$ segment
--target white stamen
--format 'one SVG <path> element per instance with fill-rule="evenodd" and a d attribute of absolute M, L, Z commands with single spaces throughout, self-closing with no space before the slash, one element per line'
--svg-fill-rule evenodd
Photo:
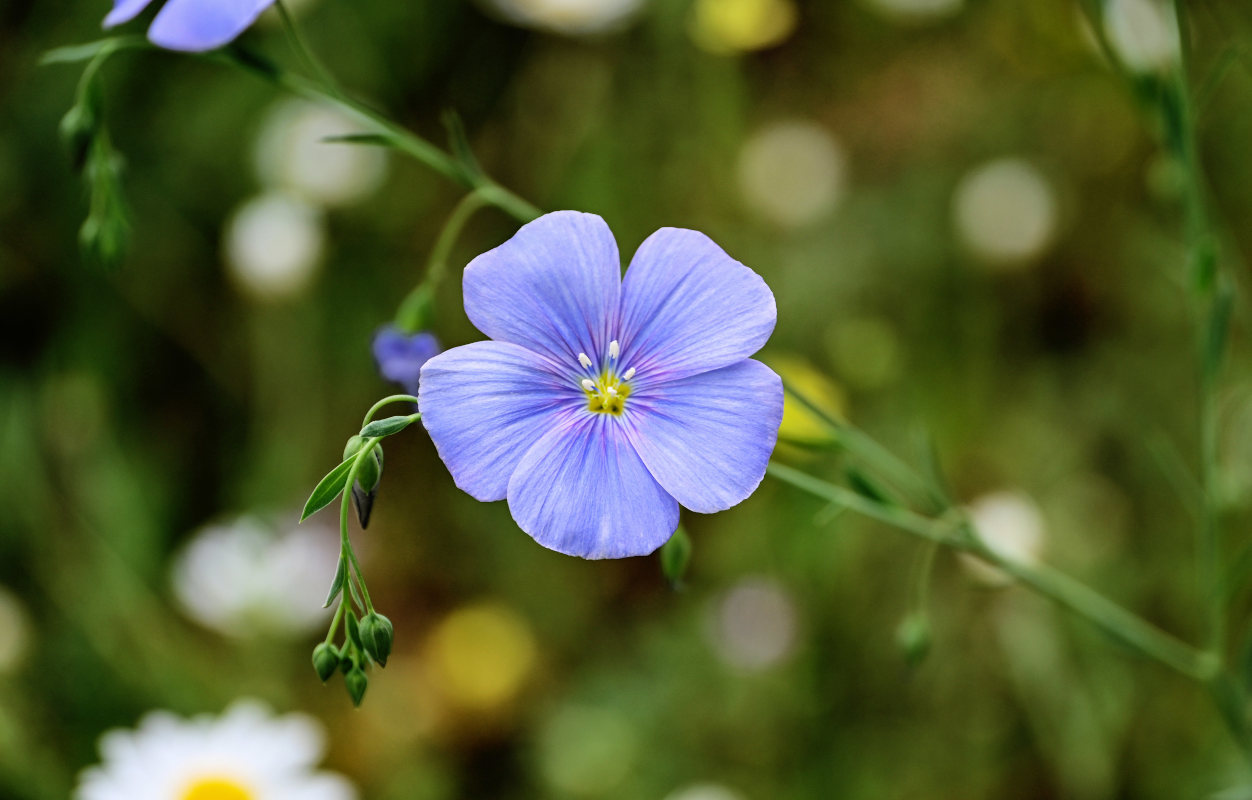
<path fill-rule="evenodd" d="M 615 397 L 619 394 L 616 388 L 611 386 L 606 388 L 606 393 L 611 397 Z"/>
<path fill-rule="evenodd" d="M 578 355 L 579 363 L 585 368 L 590 368 L 592 365 L 592 361 L 585 353 L 581 352 Z"/>
<path fill-rule="evenodd" d="M 630 381 L 634 375 L 636 371 L 634 367 L 627 370 L 623 375 L 621 380 Z"/>
<path fill-rule="evenodd" d="M 612 340 L 609 345 L 609 355 L 611 359 L 616 360 L 620 354 L 620 346 L 618 340 Z"/>
<path fill-rule="evenodd" d="M 590 392 L 594 392 L 596 388 L 595 384 L 589 379 L 584 379 L 580 382 L 585 391 Z"/>

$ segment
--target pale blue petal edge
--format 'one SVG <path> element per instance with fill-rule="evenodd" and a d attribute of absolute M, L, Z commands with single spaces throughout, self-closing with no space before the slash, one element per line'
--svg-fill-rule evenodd
<path fill-rule="evenodd" d="M 644 241 L 633 258 L 622 285 L 619 330 L 622 368 L 635 367 L 638 385 L 679 378 L 724 367 L 749 357 L 764 345 L 774 329 L 777 316 L 773 293 L 757 273 L 735 260 L 704 234 L 687 229 L 661 228 Z"/>
<path fill-rule="evenodd" d="M 598 362 L 605 354 L 620 295 L 620 259 L 616 243 L 604 220 L 593 214 L 560 210 L 541 217 L 521 227 L 509 241 L 475 258 L 465 269 L 463 283 L 465 311 L 472 323 L 490 339 L 515 343 L 577 370 L 579 352 Z"/>
<path fill-rule="evenodd" d="M 556 425 L 561 411 L 584 406 L 584 395 L 571 378 L 562 378 L 547 360 L 519 346 L 503 342 L 478 342 L 450 349 L 428 360 L 420 371 L 419 407 L 424 425 L 457 486 L 481 502 L 505 499 L 510 478 L 524 454 L 548 431 Z"/>
<path fill-rule="evenodd" d="M 114 6 L 103 21 L 103 28 L 110 28 L 130 21 L 140 13 L 150 4 L 153 0 L 115 0 Z"/>
<path fill-rule="evenodd" d="M 154 44 L 167 49 L 191 52 L 201 52 L 215 49 L 231 42 L 254 22 L 261 12 L 273 4 L 274 0 L 169 0 L 157 15 L 149 31 L 149 38 Z"/>
<path fill-rule="evenodd" d="M 627 439 L 618 418 L 577 410 L 563 417 L 561 424 L 544 435 L 519 462 L 508 486 L 509 509 L 518 525 L 541 545 L 558 552 L 589 559 L 618 558 L 650 554 L 669 539 L 679 522 L 679 504 L 655 480 Z"/>
<path fill-rule="evenodd" d="M 776 441 L 782 417 L 784 391 L 781 378 L 763 363 L 748 359 L 731 366 L 648 387 L 629 397 L 624 417 L 629 440 L 656 481 L 683 506 L 697 512 L 710 513 L 733 507 L 751 495 L 763 478 Z"/>

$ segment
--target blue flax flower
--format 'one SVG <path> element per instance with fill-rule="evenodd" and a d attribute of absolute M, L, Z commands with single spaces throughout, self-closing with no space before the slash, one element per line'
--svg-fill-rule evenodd
<path fill-rule="evenodd" d="M 156 17 L 149 30 L 149 38 L 154 44 L 167 49 L 194 52 L 211 50 L 229 43 L 251 25 L 264 10 L 273 4 L 275 0 L 168 0 Z M 153 0 L 114 0 L 114 7 L 104 20 L 104 27 L 109 28 L 128 22 L 144 10 Z"/>
<path fill-rule="evenodd" d="M 677 528 L 680 505 L 704 514 L 726 509 L 746 499 L 760 483 L 777 437 L 783 406 L 782 381 L 771 369 L 749 357 L 765 344 L 777 321 L 774 297 L 762 279 L 698 231 L 668 228 L 657 231 L 640 246 L 623 280 L 616 243 L 604 220 L 594 215 L 562 210 L 524 225 L 510 241 L 476 258 L 464 271 L 464 305 L 471 323 L 492 339 L 454 348 L 429 360 L 422 369 L 419 406 L 424 424 L 457 485 L 479 501 L 506 500 L 517 524 L 544 547 L 585 558 L 615 558 L 651 553 Z"/>
<path fill-rule="evenodd" d="M 426 332 L 407 334 L 392 326 L 385 326 L 376 333 L 373 341 L 372 350 L 379 372 L 384 378 L 401 386 L 411 395 L 417 395 L 421 369 L 427 360 L 439 353 L 441 347 L 433 334 Z"/>

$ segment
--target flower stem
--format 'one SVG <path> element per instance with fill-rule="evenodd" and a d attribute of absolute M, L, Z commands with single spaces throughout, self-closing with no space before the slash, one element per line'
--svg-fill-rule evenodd
<path fill-rule="evenodd" d="M 369 410 L 363 419 L 361 427 L 364 428 L 373 418 L 376 413 L 383 407 L 392 403 L 401 402 L 418 403 L 418 398 L 411 395 L 403 394 L 396 394 L 384 398 L 376 402 Z M 368 446 L 371 450 L 374 445 L 372 441 Z"/>
<path fill-rule="evenodd" d="M 286 71 L 269 61 L 236 45 L 228 49 L 208 54 L 207 58 L 226 64 L 263 79 L 299 96 L 315 101 L 331 103 L 379 134 L 388 145 L 413 158 L 439 174 L 472 190 L 480 191 L 486 201 L 522 222 L 528 222 L 543 213 L 538 208 L 433 144 L 366 105 L 349 97 L 330 84 Z"/>
<path fill-rule="evenodd" d="M 396 323 L 402 330 L 412 333 L 415 321 L 423 315 L 422 308 L 436 290 L 446 272 L 451 251 L 465 226 L 476 211 L 491 204 L 490 192 L 482 187 L 468 193 L 459 201 L 450 214 L 432 248 L 423 278 L 406 296 L 397 310 Z"/>

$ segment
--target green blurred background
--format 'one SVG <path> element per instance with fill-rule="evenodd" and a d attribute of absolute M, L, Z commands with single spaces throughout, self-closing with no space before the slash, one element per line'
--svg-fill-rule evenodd
<path fill-rule="evenodd" d="M 587 563 L 543 550 L 515 527 L 503 503 L 480 504 L 456 490 L 425 435 L 413 429 L 387 442 L 387 469 L 370 531 L 356 536 L 377 606 L 395 622 L 397 653 L 356 712 L 337 681 L 323 688 L 307 661 L 329 618 L 271 619 L 248 602 L 253 586 L 190 546 L 205 528 L 253 515 L 260 530 L 283 534 L 372 401 L 393 391 L 375 372 L 369 341 L 413 285 L 460 190 L 411 161 L 316 142 L 325 120 L 249 76 L 184 56 L 146 51 L 115 57 L 104 69 L 107 125 L 121 154 L 132 219 L 130 252 L 114 271 L 83 264 L 76 246 L 85 195 L 55 132 L 74 95 L 78 66 L 36 66 L 44 50 L 97 38 L 107 2 L 5 0 L 0 26 L 0 798 L 65 798 L 105 729 L 131 726 L 146 710 L 217 711 L 240 695 L 315 714 L 331 731 L 327 766 L 350 775 L 366 798 L 1169 798 L 1206 796 L 1240 782 L 1238 759 L 1202 691 L 1037 600 L 940 553 L 927 600 L 934 646 L 915 666 L 897 644 L 897 627 L 912 609 L 921 544 L 770 482 L 726 514 L 685 517 L 696 550 L 684 588 L 671 591 L 654 558 Z M 489 174 L 540 207 L 591 210 L 607 218 L 626 256 L 658 226 L 697 227 L 764 276 L 779 300 L 779 327 L 762 358 L 911 462 L 921 465 L 928 431 L 954 492 L 1025 548 L 1191 641 L 1202 633 L 1186 482 L 1196 460 L 1196 336 L 1185 283 L 1176 167 L 1162 154 L 1151 100 L 1107 66 L 1073 2 L 989 0 L 653 0 L 601 30 L 582 32 L 530 3 L 407 2 L 315 0 L 296 9 L 312 46 L 353 93 L 441 143 L 440 114 L 455 108 Z M 1192 5 L 1203 154 L 1227 262 L 1240 283 L 1252 238 L 1252 78 L 1228 47 L 1252 48 L 1252 14 L 1236 0 L 1196 0 Z M 1252 486 L 1252 371 L 1238 334 L 1221 394 L 1223 508 L 1232 540 L 1242 546 Z M 291 614 L 317 607 L 334 568 L 292 542 L 334 544 L 333 520 L 318 518 L 286 541 L 315 586 Z M 778 457 L 837 480 L 843 463 L 792 408 L 783 433 L 810 441 Z M 517 223 L 490 209 L 474 218 L 454 251 L 452 270 L 511 235 Z M 447 347 L 480 338 L 463 316 L 456 279 L 441 287 L 436 332 Z M 295 66 L 279 28 L 266 18 L 242 41 Z M 187 608 L 237 605 L 220 632 Z M 1140 23 L 1145 71 L 1170 69 Z M 1235 635 L 1246 637 L 1248 597 L 1236 594 Z M 305 185 L 321 169 L 340 171 L 330 187 Z"/>

